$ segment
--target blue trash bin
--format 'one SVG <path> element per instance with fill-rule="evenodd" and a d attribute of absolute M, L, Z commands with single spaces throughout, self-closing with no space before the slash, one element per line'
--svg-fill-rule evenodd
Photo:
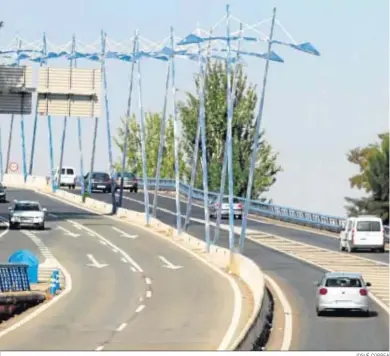
<path fill-rule="evenodd" d="M 27 271 L 28 278 L 30 283 L 38 283 L 38 274 L 39 260 L 31 251 L 27 250 L 18 250 L 13 253 L 8 259 L 8 263 L 19 264 L 24 264 L 28 266 Z"/>

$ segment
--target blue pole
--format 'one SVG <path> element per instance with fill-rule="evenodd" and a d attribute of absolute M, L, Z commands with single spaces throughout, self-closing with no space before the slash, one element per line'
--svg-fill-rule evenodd
<path fill-rule="evenodd" d="M 22 109 L 20 121 L 21 128 L 21 132 L 22 150 L 22 160 L 23 170 L 24 182 L 26 182 L 27 178 L 27 165 L 26 156 L 25 137 L 24 123 L 23 106 L 23 100 L 24 102 L 23 93 L 22 96 Z"/>
<path fill-rule="evenodd" d="M 60 153 L 60 160 L 59 164 L 58 177 L 57 186 L 60 187 L 61 185 L 61 181 L 63 162 L 65 143 L 67 124 L 68 117 L 66 115 L 64 118 L 63 124 L 63 128 L 61 144 Z M 75 53 L 75 48 L 76 44 L 75 35 L 73 35 L 72 40 L 72 47 L 71 52 L 72 58 L 70 61 L 70 65 L 69 84 L 69 88 L 72 88 L 72 78 L 73 60 L 73 56 Z M 69 109 L 70 107 L 70 97 L 69 95 L 68 101 Z M 69 115 L 70 117 L 70 113 L 69 111 Z"/>
<path fill-rule="evenodd" d="M 9 173 L 8 172 L 10 161 L 10 155 L 12 143 L 13 131 L 15 116 L 13 113 L 11 116 L 10 125 L 10 127 L 8 139 L 8 143 L 6 160 L 6 164 L 5 173 Z M 17 46 L 18 50 L 17 53 L 19 56 L 19 51 L 21 48 L 22 43 L 20 39 L 18 39 L 17 42 L 18 43 Z M 18 57 L 16 62 L 18 66 L 20 64 L 19 57 Z"/>
<path fill-rule="evenodd" d="M 82 134 L 81 121 L 80 117 L 77 118 L 78 136 L 79 155 L 80 159 L 80 167 L 81 183 L 80 181 L 81 187 L 81 195 L 83 196 L 85 192 L 84 177 L 84 171 L 83 166 L 84 168 L 83 159 L 82 140 Z"/>
<path fill-rule="evenodd" d="M 221 176 L 220 190 L 218 200 L 219 207 L 223 206 L 222 205 L 222 201 L 225 190 L 226 182 L 226 176 L 227 162 L 228 164 L 227 157 L 228 145 L 226 139 L 223 160 L 223 165 L 222 169 Z M 232 100 L 233 112 L 234 110 L 235 96 L 238 79 L 238 71 L 237 73 L 239 62 L 240 54 L 239 54 L 243 31 L 242 32 L 243 27 L 240 23 L 240 38 L 238 44 L 238 50 L 236 58 L 236 64 L 234 70 L 235 74 L 233 80 L 232 96 Z M 214 244 L 218 243 L 220 233 L 221 213 L 221 208 L 219 208 L 217 212 L 217 218 L 214 236 L 213 243 Z"/>
<path fill-rule="evenodd" d="M 107 79 L 105 63 L 105 56 L 106 38 L 106 34 L 101 31 L 102 50 L 101 59 L 101 68 L 103 76 L 103 83 L 105 103 L 106 125 L 107 138 L 108 150 L 110 169 L 111 187 L 112 207 L 112 213 L 115 214 L 116 210 L 115 184 L 114 172 L 112 152 L 112 140 L 110 126 L 110 121 L 108 100 Z"/>
<path fill-rule="evenodd" d="M 125 134 L 123 148 L 122 158 L 121 177 L 120 183 L 119 206 L 122 206 L 123 198 L 124 175 L 126 163 L 127 151 L 127 146 L 129 134 L 129 130 L 131 110 L 132 97 L 134 72 L 136 52 L 137 35 L 135 35 L 133 42 L 133 56 L 132 61 L 130 78 L 129 87 L 128 101 L 127 105 Z"/>
<path fill-rule="evenodd" d="M 174 38 L 174 30 L 171 25 L 171 45 L 173 53 L 171 59 L 171 67 L 172 73 L 171 77 L 172 81 L 173 103 L 174 117 L 174 151 L 175 171 L 176 203 L 176 214 L 177 234 L 180 235 L 181 233 L 181 220 L 180 197 L 180 179 L 179 146 L 179 140 L 178 133 L 179 129 L 178 112 L 176 102 L 175 67 L 175 62 L 174 45 L 175 47 Z"/>
<path fill-rule="evenodd" d="M 51 180 L 52 190 L 54 193 L 56 190 L 56 185 L 54 181 L 54 154 L 53 145 L 52 126 L 51 117 L 49 114 L 47 117 L 48 124 L 49 142 L 50 166 L 50 176 Z"/>
<path fill-rule="evenodd" d="M 96 147 L 96 143 L 98 128 L 98 117 L 95 117 L 94 128 L 93 142 L 91 158 L 90 165 L 90 172 L 88 176 L 88 193 L 91 194 L 92 188 L 91 186 L 92 174 L 94 170 L 94 166 Z"/>
<path fill-rule="evenodd" d="M 243 219 L 240 237 L 240 251 L 243 252 L 245 238 L 246 236 L 247 220 L 252 190 L 253 180 L 256 161 L 258 149 L 260 145 L 259 141 L 261 124 L 263 112 L 266 87 L 269 68 L 270 57 L 274 27 L 276 14 L 276 8 L 273 8 L 273 14 L 272 21 L 268 43 L 268 52 L 266 61 L 264 74 L 262 86 L 262 94 L 261 96 L 258 114 L 256 120 L 256 126 L 255 130 L 253 147 L 251 157 L 250 167 L 249 172 L 247 189 L 246 198 L 244 205 Z"/>
<path fill-rule="evenodd" d="M 160 128 L 160 140 L 158 154 L 156 172 L 156 176 L 153 204 L 153 215 L 156 219 L 157 211 L 157 203 L 159 186 L 160 174 L 162 162 L 164 146 L 165 141 L 166 125 L 167 110 L 168 92 L 169 88 L 170 70 L 170 64 L 168 64 L 166 80 L 165 93 L 161 123 Z"/>
<path fill-rule="evenodd" d="M 30 157 L 29 174 L 30 175 L 32 175 L 34 163 L 35 147 L 37 130 L 38 116 L 38 101 L 37 101 L 35 109 L 35 114 L 34 118 L 33 131 L 32 141 Z M 47 52 L 46 36 L 44 32 L 43 37 L 43 44 L 42 51 L 44 56 L 46 56 Z M 46 60 L 40 63 L 40 68 L 44 64 L 46 64 Z"/>
<path fill-rule="evenodd" d="M 142 82 L 141 71 L 140 58 L 137 62 L 138 76 L 138 101 L 140 112 L 140 121 L 141 149 L 143 172 L 144 199 L 146 219 L 146 224 L 149 225 L 149 199 L 147 179 L 148 179 L 147 174 L 147 168 L 145 140 L 145 127 L 144 112 L 142 100 Z M 139 45 L 138 36 L 137 37 L 137 52 L 139 52 Z M 138 35 L 138 29 L 136 34 Z"/>
<path fill-rule="evenodd" d="M 1 180 L 3 180 L 4 171 L 3 168 L 3 155 L 2 138 L 2 131 L 0 126 L 0 168 Z"/>
<path fill-rule="evenodd" d="M 204 202 L 205 224 L 205 238 L 207 246 L 207 252 L 209 252 L 210 246 L 210 221 L 208 201 L 208 176 L 207 153 L 206 131 L 205 114 L 205 108 L 204 95 L 200 95 L 200 117 L 201 131 L 202 153 L 203 188 L 204 194 Z M 203 93 L 204 92 L 205 82 L 205 72 L 203 64 L 203 60 L 199 49 L 200 78 L 200 87 Z"/>
<path fill-rule="evenodd" d="M 193 156 L 192 162 L 192 166 L 190 182 L 188 194 L 187 207 L 184 228 L 186 232 L 190 223 L 190 219 L 192 207 L 193 189 L 195 182 L 196 171 L 198 159 L 198 151 L 199 151 L 201 119 L 201 114 L 200 109 L 198 115 L 197 130 L 195 140 Z M 205 93 L 209 56 L 211 48 L 211 41 L 209 41 L 208 45 L 205 68 L 204 75 L 204 84 L 202 89 L 199 82 L 198 93 L 198 97 L 203 96 L 204 101 Z M 200 56 L 201 48 L 199 44 L 198 48 L 199 56 L 199 61 L 201 60 Z M 211 29 L 209 36 L 211 37 L 212 33 Z"/>
<path fill-rule="evenodd" d="M 232 135 L 233 107 L 232 102 L 232 96 L 230 78 L 231 75 L 230 70 L 231 59 L 230 28 L 230 5 L 226 5 L 227 19 L 227 57 L 226 61 L 227 81 L 227 144 L 228 166 L 228 176 L 229 198 L 229 248 L 233 253 L 235 245 L 234 226 L 233 196 L 234 195 L 233 184 L 233 168 Z"/>

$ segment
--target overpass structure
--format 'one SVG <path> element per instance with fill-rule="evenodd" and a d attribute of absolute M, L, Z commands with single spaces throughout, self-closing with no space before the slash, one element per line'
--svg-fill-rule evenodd
<path fill-rule="evenodd" d="M 198 31 L 178 39 L 171 28 L 168 42 L 142 48 L 138 31 L 134 34 L 132 50 L 110 49 L 108 37 L 102 31 L 100 48 L 95 50 L 80 49 L 74 36 L 70 46 L 48 51 L 45 35 L 42 48 L 18 47 L 0 51 L 0 57 L 10 56 L 17 64 L 25 59 L 40 64 L 40 78 L 50 78 L 48 62 L 57 57 L 70 60 L 70 67 L 45 87 L 38 83 L 38 103 L 36 109 L 29 171 L 23 154 L 23 175 L 6 173 L 2 182 L 9 188 L 11 198 L 39 200 L 51 210 L 51 230 L 41 236 L 32 234 L 6 240 L 12 250 L 14 241 L 42 241 L 37 246 L 53 252 L 73 277 L 73 290 L 53 307 L 32 321 L 19 326 L 12 332 L 0 333 L 0 348 L 16 348 L 28 336 L 22 347 L 29 349 L 40 348 L 34 341 L 48 338 L 38 333 L 49 331 L 47 349 L 70 349 L 65 333 L 74 339 L 83 335 L 76 349 L 114 350 L 123 349 L 254 349 L 267 324 L 270 303 L 269 290 L 289 296 L 287 304 L 280 298 L 279 302 L 284 318 L 284 337 L 279 349 L 314 350 L 388 350 L 389 274 L 387 254 L 373 255 L 362 253 L 353 257 L 339 252 L 337 238 L 323 232 L 336 233 L 343 227 L 344 219 L 322 215 L 250 200 L 255 160 L 251 161 L 247 198 L 240 198 L 245 206 L 243 224 L 233 220 L 232 137 L 234 79 L 231 89 L 230 76 L 242 58 L 248 56 L 264 59 L 266 63 L 259 110 L 256 120 L 256 133 L 260 133 L 269 62 L 284 62 L 272 49 L 282 45 L 317 57 L 320 53 L 309 43 L 288 42 L 273 38 L 273 28 L 277 23 L 274 10 L 269 35 L 246 36 L 244 25 L 235 33 L 230 30 L 232 16 L 227 6 L 226 34 L 219 35 Z M 210 198 L 221 198 L 224 192 L 208 192 L 207 169 L 203 169 L 204 192 L 194 188 L 194 167 L 189 185 L 179 181 L 178 154 L 178 122 L 176 101 L 174 96 L 175 179 L 164 179 L 147 177 L 145 144 L 147 139 L 142 101 L 141 61 L 147 58 L 165 61 L 168 65 L 166 100 L 170 89 L 175 92 L 175 58 L 181 57 L 199 63 L 200 88 L 198 93 L 200 100 L 196 145 L 206 147 L 204 85 L 206 65 L 210 59 L 224 61 L 227 67 L 228 85 L 226 96 L 228 110 L 227 133 L 221 188 L 228 179 L 230 214 L 228 224 L 223 224 L 219 216 L 216 223 L 209 220 L 208 207 Z M 86 188 L 82 179 L 80 191 L 66 192 L 58 189 L 53 178 L 54 163 L 51 116 L 65 115 L 61 144 L 61 158 L 64 153 L 67 122 L 72 116 L 77 118 L 80 157 L 80 175 L 84 176 L 81 117 L 95 120 L 90 170 L 94 171 L 97 125 L 103 116 L 106 125 L 108 160 L 113 188 L 115 175 L 112 166 L 111 128 L 105 60 L 118 60 L 132 63 L 127 110 L 129 114 L 132 105 L 133 75 L 138 74 L 140 140 L 143 175 L 139 182 L 143 188 L 143 193 L 132 195 L 123 192 L 123 182 L 119 195 L 112 189 L 111 196 L 91 193 L 91 181 Z M 321 279 L 324 270 L 356 269 L 372 282 L 373 313 L 366 319 L 346 319 L 345 323 L 336 318 L 319 319 L 315 314 L 313 282 Z M 50 178 L 35 175 L 33 170 L 35 137 L 40 114 L 46 117 L 49 129 Z M 83 80 L 91 86 L 79 92 L 73 82 L 77 60 L 82 58 L 98 63 L 101 73 Z M 236 44 L 266 42 L 267 52 L 246 51 Z M 315 232 L 285 225 L 264 218 L 272 219 L 312 228 Z M 159 147 L 165 138 L 165 121 L 167 113 L 164 108 Z M 164 235 L 174 242 L 175 248 L 157 237 Z M 202 165 L 207 168 L 206 150 L 202 150 Z M 212 233 L 220 230 L 219 239 L 212 242 Z M 91 304 L 98 313 L 86 310 L 85 305 Z M 186 232 L 182 227 L 186 219 L 191 222 Z M 96 82 L 100 84 L 104 94 L 99 97 Z M 50 96 L 59 102 L 51 106 Z M 72 100 L 76 101 L 78 110 L 73 110 Z M 181 251 L 192 251 L 191 258 Z M 180 213 L 189 206 L 187 216 Z M 251 156 L 256 158 L 256 144 Z M 102 279 L 108 284 L 95 282 Z M 162 192 L 174 192 L 174 196 Z M 161 149 L 158 159 L 161 163 Z"/>

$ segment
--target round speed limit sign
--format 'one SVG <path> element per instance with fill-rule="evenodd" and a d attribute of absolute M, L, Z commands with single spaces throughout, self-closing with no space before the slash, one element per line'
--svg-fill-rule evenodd
<path fill-rule="evenodd" d="M 18 168 L 18 164 L 15 162 L 11 162 L 9 165 L 9 170 L 12 172 L 17 172 L 19 167 Z"/>

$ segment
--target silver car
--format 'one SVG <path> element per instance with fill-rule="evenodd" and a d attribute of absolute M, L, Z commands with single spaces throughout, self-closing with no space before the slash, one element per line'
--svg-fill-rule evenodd
<path fill-rule="evenodd" d="M 210 217 L 212 217 L 217 218 L 218 210 L 220 209 L 221 211 L 221 218 L 225 218 L 229 217 L 229 198 L 228 196 L 224 196 L 222 200 L 222 203 L 220 208 L 219 206 L 219 198 L 217 198 L 211 201 L 209 207 L 209 213 Z M 243 210 L 243 206 L 239 199 L 235 198 L 233 198 L 234 219 L 235 218 L 242 219 Z"/>
<path fill-rule="evenodd" d="M 14 229 L 23 226 L 28 226 L 35 227 L 39 229 L 44 230 L 45 226 L 45 212 L 48 211 L 40 206 L 39 202 L 33 201 L 15 201 L 14 207 L 9 207 L 9 228 Z"/>
<path fill-rule="evenodd" d="M 327 311 L 359 311 L 369 315 L 369 299 L 367 287 L 371 286 L 370 282 L 365 282 L 361 274 L 359 273 L 330 272 L 325 274 L 322 280 L 316 283 L 317 288 L 316 297 L 316 311 L 318 316 Z"/>

